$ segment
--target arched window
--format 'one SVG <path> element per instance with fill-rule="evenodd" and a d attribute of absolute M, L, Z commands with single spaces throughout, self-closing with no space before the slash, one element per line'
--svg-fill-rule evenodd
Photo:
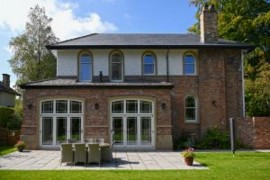
<path fill-rule="evenodd" d="M 93 68 L 92 56 L 88 53 L 82 53 L 79 57 L 79 81 L 92 81 L 92 66 Z"/>
<path fill-rule="evenodd" d="M 197 101 L 195 97 L 191 96 L 187 96 L 185 99 L 185 121 L 188 122 L 197 122 L 198 118 L 197 120 Z"/>
<path fill-rule="evenodd" d="M 155 72 L 156 66 L 155 68 L 156 64 L 156 60 L 155 56 L 151 53 L 145 53 L 143 56 L 143 75 L 153 75 L 157 72 Z"/>
<path fill-rule="evenodd" d="M 186 54 L 184 57 L 183 64 L 183 71 L 184 75 L 195 75 L 196 73 L 196 60 L 194 56 L 195 55 L 190 54 Z"/>
<path fill-rule="evenodd" d="M 112 81 L 123 81 L 123 58 L 124 60 L 122 53 L 118 52 L 115 52 L 111 54 L 110 61 L 110 77 Z"/>

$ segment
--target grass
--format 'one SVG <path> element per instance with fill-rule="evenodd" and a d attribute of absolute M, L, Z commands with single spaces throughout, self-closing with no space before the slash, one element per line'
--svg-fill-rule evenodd
<path fill-rule="evenodd" d="M 0 156 L 2 156 L 13 152 L 16 151 L 16 150 L 17 149 L 12 146 L 0 146 Z"/>
<path fill-rule="evenodd" d="M 142 170 L 138 171 L 122 170 L 100 171 L 84 170 L 70 170 L 60 171 L 56 170 L 44 171 L 14 171 L 2 170 L 0 172 L 0 180 L 11 179 L 16 179 L 29 180 L 38 178 L 39 179 L 47 179 L 45 180 L 54 179 L 108 179 L 112 180 L 115 179 L 119 180 L 140 179 L 169 179 L 167 180 L 176 179 L 222 179 L 226 180 L 235 179 L 239 180 L 260 179 L 269 179 L 270 175 L 270 153 L 252 152 L 237 152 L 234 158 L 231 153 L 227 152 L 213 152 L 203 153 L 201 152 L 197 154 L 196 160 L 205 165 L 209 167 L 209 170 L 154 170 L 152 171 L 148 170 L 144 171 Z"/>

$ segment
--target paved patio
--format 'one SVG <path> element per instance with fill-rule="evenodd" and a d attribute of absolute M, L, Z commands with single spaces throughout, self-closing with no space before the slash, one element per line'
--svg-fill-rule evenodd
<path fill-rule="evenodd" d="M 166 151 L 139 152 L 117 152 L 113 154 L 115 159 L 111 162 L 103 162 L 100 167 L 98 164 L 82 165 L 77 165 L 75 166 L 64 163 L 61 166 L 59 162 L 60 158 L 60 151 L 38 150 L 34 150 L 32 151 L 16 152 L 0 157 L 0 170 L 6 169 L 15 170 L 161 170 L 184 169 L 208 169 L 208 168 L 199 164 L 196 161 L 193 166 L 186 166 L 180 152 Z"/>

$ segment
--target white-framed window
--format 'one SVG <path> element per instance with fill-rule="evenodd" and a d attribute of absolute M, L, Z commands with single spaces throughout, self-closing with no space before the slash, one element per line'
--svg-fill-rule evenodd
<path fill-rule="evenodd" d="M 190 53 L 186 54 L 185 53 L 183 60 L 183 71 L 184 75 L 196 75 L 197 71 L 196 63 L 196 59 L 194 55 L 192 54 L 188 54 Z"/>
<path fill-rule="evenodd" d="M 156 59 L 154 54 L 152 53 L 148 53 L 150 52 L 146 53 L 143 56 L 143 75 L 155 75 L 156 73 Z"/>
<path fill-rule="evenodd" d="M 93 72 L 92 74 L 93 68 L 93 62 L 91 54 L 86 52 L 84 52 L 80 54 L 79 59 L 79 81 L 92 81 L 92 78 L 93 74 L 92 76 Z"/>
<path fill-rule="evenodd" d="M 198 122 L 198 117 L 197 112 L 198 110 L 197 103 L 198 105 L 197 100 L 194 96 L 188 96 L 186 97 L 185 98 L 185 122 L 191 122 L 189 123 L 196 122 L 194 123 Z"/>
<path fill-rule="evenodd" d="M 110 77 L 111 81 L 114 81 L 119 82 L 123 81 L 124 64 L 124 58 L 122 53 L 120 52 L 113 52 L 110 57 Z"/>
<path fill-rule="evenodd" d="M 51 99 L 47 100 L 42 100 L 40 103 L 40 146 L 56 146 L 62 143 L 66 143 L 68 139 L 72 139 L 77 142 L 83 142 L 83 102 L 81 101 L 70 99 Z"/>

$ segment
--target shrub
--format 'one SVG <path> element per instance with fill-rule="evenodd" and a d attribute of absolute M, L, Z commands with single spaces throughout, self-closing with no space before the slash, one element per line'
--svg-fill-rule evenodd
<path fill-rule="evenodd" d="M 195 145 L 195 140 L 187 133 L 182 133 L 180 137 L 181 138 L 179 138 L 175 140 L 174 140 L 173 144 L 173 148 L 174 150 L 185 149 L 189 147 L 194 147 Z"/>
<path fill-rule="evenodd" d="M 12 119 L 14 114 L 14 110 L 13 109 L 8 107 L 4 107 L 0 106 L 0 125 L 1 127 L 5 127 L 6 129 L 7 125 L 7 124 L 10 120 L 11 119 Z"/>
<path fill-rule="evenodd" d="M 198 144 L 198 148 L 205 149 L 226 149 L 230 148 L 230 138 L 229 133 L 221 130 L 215 127 L 216 128 L 208 129 L 206 133 L 202 138 Z"/>
<path fill-rule="evenodd" d="M 16 108 L 17 104 L 17 101 L 14 109 L 9 107 L 4 107 L 0 106 L 0 126 L 11 130 L 18 130 L 21 128 L 22 112 L 22 107 Z"/>

